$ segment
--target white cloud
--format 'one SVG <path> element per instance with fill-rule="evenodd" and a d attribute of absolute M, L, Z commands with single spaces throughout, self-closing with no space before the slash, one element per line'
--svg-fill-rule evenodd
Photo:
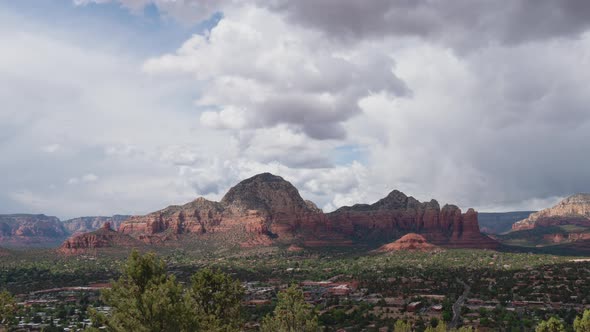
<path fill-rule="evenodd" d="M 201 122 L 213 128 L 267 128 L 285 124 L 315 139 L 340 139 L 346 136 L 342 123 L 360 112 L 358 101 L 372 93 L 384 92 L 393 95 L 406 93 L 405 85 L 393 75 L 394 61 L 380 50 L 368 45 L 360 45 L 352 51 L 323 38 L 320 33 L 289 25 L 279 16 L 260 8 L 247 6 L 227 13 L 207 35 L 195 35 L 187 41 L 173 54 L 168 54 L 148 60 L 144 66 L 145 71 L 152 74 L 184 73 L 192 75 L 199 81 L 204 81 L 197 104 L 202 107 L 213 106 L 222 110 L 202 113 Z"/>

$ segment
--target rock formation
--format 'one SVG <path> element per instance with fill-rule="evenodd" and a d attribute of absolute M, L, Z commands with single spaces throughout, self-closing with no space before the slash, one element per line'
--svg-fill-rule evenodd
<path fill-rule="evenodd" d="M 440 248 L 436 246 L 427 242 L 426 238 L 424 236 L 414 233 L 409 233 L 394 242 L 384 245 L 377 249 L 375 252 L 384 253 L 382 252 L 403 251 L 432 251 Z"/>
<path fill-rule="evenodd" d="M 531 214 L 528 218 L 521 220 L 513 224 L 512 229 L 514 231 L 526 230 L 538 227 L 542 227 L 562 225 L 575 225 L 587 227 L 590 227 L 590 194 L 575 194 L 563 200 L 553 207 Z"/>
<path fill-rule="evenodd" d="M 181 206 L 171 206 L 147 215 L 130 217 L 120 225 L 119 232 L 148 244 L 157 244 L 188 237 L 196 239 L 220 239 L 227 245 L 237 244 L 247 247 L 281 243 L 308 246 L 349 246 L 358 243 L 372 244 L 388 242 L 410 232 L 420 233 L 431 243 L 451 247 L 495 248 L 497 243 L 479 232 L 477 213 L 471 209 L 463 215 L 457 206 L 446 205 L 441 209 L 435 199 L 424 204 L 398 191 L 391 192 L 388 196 L 372 205 L 362 204 L 341 208 L 334 212 L 325 214 L 312 202 L 304 200 L 293 185 L 279 176 L 263 173 L 242 181 L 230 189 L 219 203 L 200 198 Z"/>
<path fill-rule="evenodd" d="M 72 235 L 84 233 L 93 231 L 101 228 L 104 223 L 108 222 L 113 229 L 117 229 L 123 221 L 129 218 L 131 216 L 121 215 L 115 215 L 111 217 L 100 216 L 96 216 L 80 217 L 63 221 L 64 226 L 68 233 Z"/>
<path fill-rule="evenodd" d="M 464 215 L 456 205 L 446 205 L 441 208 L 436 200 L 422 203 L 412 197 L 407 196 L 401 192 L 394 190 L 386 197 L 371 205 L 363 204 L 358 204 L 351 207 L 343 207 L 327 215 L 332 225 L 339 228 L 343 232 L 356 239 L 382 241 L 397 238 L 404 234 L 411 233 L 420 233 L 430 242 L 434 244 L 449 247 L 497 248 L 498 243 L 486 236 L 481 234 L 478 225 L 477 212 L 470 208 Z"/>
<path fill-rule="evenodd" d="M 13 214 L 9 215 L 0 215 L 0 242 L 4 245 L 17 247 L 22 246 L 34 246 L 45 247 L 57 244 L 64 240 L 68 236 L 68 232 L 58 218 L 41 214 L 37 215 L 25 214 Z"/>
<path fill-rule="evenodd" d="M 110 223 L 106 222 L 101 228 L 95 231 L 87 233 L 75 235 L 68 239 L 59 247 L 58 252 L 64 254 L 75 254 L 88 253 L 95 249 L 115 247 L 134 248 L 143 246 L 143 243 L 129 236 L 113 230 Z"/>

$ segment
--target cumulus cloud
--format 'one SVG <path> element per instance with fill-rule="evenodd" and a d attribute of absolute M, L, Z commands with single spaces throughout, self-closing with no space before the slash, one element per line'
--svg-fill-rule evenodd
<path fill-rule="evenodd" d="M 373 93 L 385 92 L 392 95 L 403 95 L 408 91 L 404 85 L 393 73 L 394 63 L 392 58 L 368 45 L 361 45 L 353 51 L 327 41 L 319 34 L 313 31 L 288 25 L 278 16 L 258 7 L 246 7 L 241 10 L 228 13 L 207 35 L 195 35 L 181 46 L 175 53 L 148 60 L 144 66 L 145 71 L 152 74 L 165 73 L 186 73 L 205 83 L 196 104 L 204 108 L 211 107 L 222 109 L 204 112 L 201 116 L 201 123 L 212 128 L 266 128 L 284 124 L 296 129 L 315 139 L 342 139 L 347 135 L 341 123 L 361 112 L 357 104 L 360 99 Z"/>

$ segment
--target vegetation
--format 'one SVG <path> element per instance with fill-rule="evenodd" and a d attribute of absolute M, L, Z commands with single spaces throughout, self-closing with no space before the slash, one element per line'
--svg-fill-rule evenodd
<path fill-rule="evenodd" d="M 161 249 L 159 255 L 134 253 L 126 260 L 114 255 L 64 257 L 25 253 L 0 258 L 0 286 L 18 294 L 18 301 L 45 299 L 44 292 L 34 296 L 32 291 L 63 286 L 86 286 L 115 279 L 111 289 L 100 296 L 97 290 L 72 293 L 67 291 L 52 297 L 57 303 L 44 305 L 33 303 L 17 309 L 18 323 L 40 323 L 50 332 L 64 327 L 85 328 L 89 317 L 95 327 L 105 326 L 109 331 L 198 331 L 205 330 L 216 331 L 257 330 L 258 324 L 271 331 L 289 320 L 282 308 L 302 302 L 301 311 L 312 328 L 323 327 L 329 332 L 344 328 L 355 332 L 388 326 L 389 330 L 442 331 L 452 318 L 452 307 L 468 284 L 471 288 L 468 299 L 481 301 L 480 306 L 466 303 L 462 306 L 459 331 L 468 331 L 470 326 L 480 326 L 482 330 L 531 331 L 547 327 L 552 316 L 557 317 L 569 332 L 577 325 L 585 327 L 578 308 L 590 302 L 590 262 L 572 261 L 575 257 L 479 250 L 447 250 L 440 252 L 401 252 L 385 255 L 372 255 L 344 250 L 307 250 L 295 253 L 275 248 L 238 249 L 219 252 L 209 252 L 187 247 Z M 308 280 L 354 284 L 354 294 L 339 296 L 319 292 L 301 282 Z M 300 301 L 281 301 L 285 293 L 278 291 L 295 282 L 302 288 L 289 297 Z M 419 309 L 410 312 L 407 307 L 410 302 L 421 302 Z M 258 297 L 256 289 L 271 289 L 267 296 Z"/>
<path fill-rule="evenodd" d="M 0 327 L 4 326 L 8 326 L 12 325 L 14 320 L 15 314 L 17 307 L 14 299 L 10 293 L 6 291 L 2 291 L 0 294 Z"/>
<path fill-rule="evenodd" d="M 315 332 L 319 331 L 318 318 L 311 307 L 305 302 L 303 292 L 295 285 L 293 285 L 278 295 L 278 302 L 273 314 L 265 317 L 261 325 L 260 332 Z"/>
<path fill-rule="evenodd" d="M 558 319 L 554 317 L 551 317 L 550 319 L 546 321 L 542 321 L 537 327 L 535 331 L 538 332 L 566 332 L 565 327 L 563 323 Z"/>
<path fill-rule="evenodd" d="M 135 250 L 126 264 L 121 278 L 113 284 L 112 288 L 104 291 L 102 295 L 103 302 L 113 309 L 110 315 L 95 314 L 97 325 L 104 325 L 108 331 L 143 331 L 147 332 L 206 331 L 237 331 L 239 326 L 239 310 L 242 293 L 239 283 L 224 274 L 205 269 L 192 276 L 192 283 L 189 289 L 185 290 L 176 280 L 175 276 L 167 274 L 164 262 L 153 254 L 141 255 Z"/>
<path fill-rule="evenodd" d="M 586 310 L 583 314 L 584 315 L 576 317 L 575 321 L 574 322 L 574 331 L 577 332 L 590 332 L 590 310 Z"/>

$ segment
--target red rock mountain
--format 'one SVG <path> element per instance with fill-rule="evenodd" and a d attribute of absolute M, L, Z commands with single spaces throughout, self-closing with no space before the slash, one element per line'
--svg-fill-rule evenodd
<path fill-rule="evenodd" d="M 279 176 L 263 173 L 243 181 L 230 189 L 219 203 L 200 198 L 181 206 L 171 206 L 144 216 L 133 216 L 123 222 L 119 228 L 120 233 L 150 244 L 166 243 L 183 237 L 206 238 L 219 238 L 227 244 L 239 244 L 243 246 L 270 245 L 276 243 L 295 244 L 301 246 L 339 246 L 360 243 L 371 244 L 389 242 L 411 232 L 422 234 L 429 242 L 449 247 L 495 248 L 498 243 L 479 232 L 476 212 L 470 209 L 464 215 L 457 206 L 447 205 L 441 209 L 436 201 L 422 203 L 395 190 L 383 199 L 371 205 L 363 204 L 341 208 L 334 212 L 325 214 L 312 203 L 303 199 L 293 185 Z"/>
<path fill-rule="evenodd" d="M 58 218 L 44 215 L 20 214 L 12 214 L 8 215 L 0 215 L 0 245 L 18 247 L 25 246 L 51 246 L 62 242 L 69 234 Z"/>
<path fill-rule="evenodd" d="M 440 248 L 427 242 L 426 238 L 424 236 L 414 233 L 409 233 L 394 242 L 382 246 L 374 252 L 390 252 L 403 250 L 404 251 L 432 251 Z"/>
<path fill-rule="evenodd" d="M 129 236 L 113 230 L 110 223 L 106 222 L 100 229 L 91 232 L 75 235 L 66 240 L 59 248 L 58 251 L 63 254 L 76 254 L 85 253 L 96 249 L 114 247 L 125 247 L 134 248 L 143 247 L 143 243 Z"/>
<path fill-rule="evenodd" d="M 399 191 L 394 190 L 386 197 L 371 205 L 363 204 L 358 204 L 351 207 L 343 207 L 329 214 L 327 218 L 343 232 L 356 239 L 365 240 L 389 240 L 398 238 L 406 233 L 418 233 L 424 236 L 431 243 L 442 246 L 449 247 L 496 248 L 499 243 L 480 233 L 477 212 L 470 208 L 464 215 L 456 205 L 446 205 L 441 208 L 436 200 L 421 203 L 413 197 L 409 197 Z"/>
<path fill-rule="evenodd" d="M 566 225 L 575 225 L 579 226 L 590 227 L 590 194 L 575 194 L 563 200 L 553 207 L 531 214 L 528 218 L 521 220 L 513 224 L 512 229 L 514 231 L 527 230 L 539 227 Z"/>

